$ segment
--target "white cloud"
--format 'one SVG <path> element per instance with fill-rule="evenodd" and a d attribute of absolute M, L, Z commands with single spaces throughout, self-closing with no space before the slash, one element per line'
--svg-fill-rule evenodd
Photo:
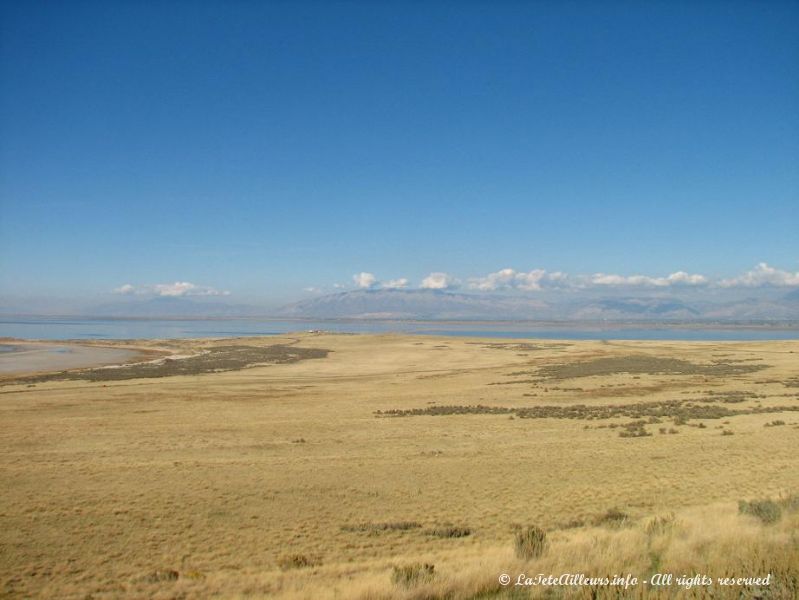
<path fill-rule="evenodd" d="M 773 286 L 799 286 L 799 272 L 791 272 L 778 269 L 770 266 L 766 262 L 761 262 L 753 269 L 748 271 L 737 277 L 720 281 L 719 285 L 723 287 L 750 287 Z"/>
<path fill-rule="evenodd" d="M 322 293 L 322 289 L 319 288 L 314 286 L 310 286 L 310 287 L 303 288 L 303 291 L 316 294 Z"/>
<path fill-rule="evenodd" d="M 547 274 L 547 277 L 549 281 L 561 283 L 562 282 L 566 282 L 569 278 L 568 274 L 558 271 Z"/>
<path fill-rule="evenodd" d="M 624 276 L 615 274 L 596 273 L 590 276 L 571 276 L 560 271 L 548 272 L 543 269 L 536 269 L 526 272 L 520 272 L 510 268 L 506 268 L 482 277 L 469 279 L 469 288 L 482 291 L 492 291 L 506 289 L 514 289 L 524 291 L 536 291 L 546 288 L 575 288 L 580 289 L 593 286 L 627 286 L 650 287 L 695 286 L 705 285 L 709 282 L 706 276 L 679 271 L 664 277 L 654 277 L 643 275 Z"/>
<path fill-rule="evenodd" d="M 755 268 L 737 277 L 723 280 L 712 279 L 702 274 L 676 271 L 664 276 L 655 276 L 639 274 L 627 275 L 600 272 L 589 275 L 583 274 L 572 275 L 559 271 L 550 272 L 540 268 L 522 272 L 511 268 L 504 268 L 481 277 L 468 278 L 468 289 L 485 292 L 501 290 L 516 290 L 526 292 L 559 289 L 583 290 L 593 288 L 642 288 L 657 289 L 694 288 L 717 286 L 724 287 L 799 286 L 799 272 L 790 272 L 774 268 L 765 263 L 759 263 Z M 373 273 L 361 272 L 352 277 L 358 289 L 403 289 L 410 286 L 409 279 L 402 277 L 381 282 Z M 459 288 L 462 281 L 447 272 L 431 272 L 421 282 L 419 289 L 445 290 Z M 200 294 L 198 286 L 185 289 L 180 286 L 192 286 L 192 284 L 178 282 L 162 286 L 152 286 L 160 295 Z M 127 284 L 114 291 L 121 294 L 140 293 L 137 288 Z M 320 288 L 306 288 L 306 291 L 317 292 Z M 335 290 L 347 287 L 335 284 Z M 219 292 L 207 290 L 206 294 Z"/>
<path fill-rule="evenodd" d="M 669 275 L 667 279 L 671 285 L 689 285 L 694 286 L 705 285 L 709 282 L 708 278 L 700 274 L 690 274 L 683 271 L 679 271 Z"/>
<path fill-rule="evenodd" d="M 389 289 L 399 289 L 408 287 L 409 280 L 406 278 L 397 278 L 399 279 L 390 280 L 386 282 L 382 283 L 382 287 Z"/>
<path fill-rule="evenodd" d="M 155 284 L 152 288 L 155 294 L 159 296 L 180 297 L 180 296 L 193 295 L 198 286 L 189 282 L 173 282 L 175 283 L 161 284 Z"/>
<path fill-rule="evenodd" d="M 374 274 L 366 272 L 363 272 L 353 275 L 353 280 L 358 288 L 368 289 L 376 286 L 377 280 Z"/>
<path fill-rule="evenodd" d="M 705 276 L 698 274 L 690 274 L 683 271 L 679 271 L 664 277 L 654 277 L 643 275 L 624 276 L 615 274 L 596 273 L 589 278 L 589 282 L 594 285 L 602 286 L 658 287 L 683 286 L 698 286 L 707 284 L 708 280 Z"/>
<path fill-rule="evenodd" d="M 406 278 L 399 278 L 390 280 L 385 282 L 378 280 L 374 274 L 366 272 L 362 272 L 352 276 L 353 280 L 358 288 L 365 289 L 395 289 L 406 288 L 410 281 Z M 336 284 L 334 287 L 338 288 L 343 286 Z"/>
<path fill-rule="evenodd" d="M 423 289 L 436 289 L 441 290 L 454 288 L 458 286 L 458 280 L 449 274 L 442 272 L 432 272 L 422 280 L 421 287 Z"/>
<path fill-rule="evenodd" d="M 168 297 L 199 296 L 228 296 L 231 292 L 219 290 L 206 286 L 201 286 L 188 282 L 176 282 L 170 283 L 136 286 L 129 284 L 125 284 L 113 290 L 113 293 L 127 295 L 146 295 Z"/>
<path fill-rule="evenodd" d="M 537 290 L 541 289 L 542 282 L 547 279 L 547 274 L 545 270 L 541 269 L 535 269 L 525 273 L 517 273 L 515 279 L 517 283 L 517 287 L 522 290 L 529 291 Z"/>
<path fill-rule="evenodd" d="M 474 278 L 469 280 L 469 288 L 485 291 L 495 290 L 501 288 L 512 287 L 515 280 L 516 271 L 509 268 L 505 268 L 481 278 Z"/>
<path fill-rule="evenodd" d="M 525 291 L 533 291 L 540 290 L 543 286 L 548 284 L 558 288 L 567 284 L 568 276 L 561 272 L 548 273 L 545 269 L 534 269 L 528 272 L 519 272 L 510 268 L 505 268 L 481 278 L 471 278 L 469 284 L 469 288 L 484 291 L 494 291 L 500 289 L 517 289 Z"/>
<path fill-rule="evenodd" d="M 595 285 L 604 286 L 632 286 L 655 287 L 660 287 L 668 285 L 666 278 L 657 278 L 641 275 L 625 276 L 614 274 L 597 273 L 590 277 L 590 282 Z"/>
<path fill-rule="evenodd" d="M 131 284 L 125 284 L 121 286 L 112 290 L 112 293 L 117 294 L 127 295 L 131 295 L 136 293 L 136 288 Z"/>

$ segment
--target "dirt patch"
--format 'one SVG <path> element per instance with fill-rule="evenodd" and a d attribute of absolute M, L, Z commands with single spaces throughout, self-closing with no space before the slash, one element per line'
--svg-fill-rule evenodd
<path fill-rule="evenodd" d="M 570 347 L 572 344 L 558 343 L 541 343 L 537 344 L 531 343 L 495 343 L 473 342 L 466 342 L 467 345 L 479 345 L 484 348 L 489 349 L 517 351 L 535 351 L 556 349 Z"/>

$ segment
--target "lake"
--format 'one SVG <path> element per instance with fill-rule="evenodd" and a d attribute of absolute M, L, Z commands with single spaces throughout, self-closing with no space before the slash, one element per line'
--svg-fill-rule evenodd
<path fill-rule="evenodd" d="M 574 324 L 546 324 L 530 322 L 360 321 L 333 320 L 327 321 L 248 319 L 160 320 L 149 320 L 58 318 L 1 318 L 0 323 L 0 337 L 49 340 L 84 339 L 138 339 L 258 336 L 312 330 L 321 330 L 348 333 L 382 333 L 391 332 L 415 334 L 510 338 L 530 338 L 588 340 L 594 339 L 643 340 L 742 341 L 799 339 L 799 327 L 760 327 L 663 325 L 641 324 L 612 325 Z"/>

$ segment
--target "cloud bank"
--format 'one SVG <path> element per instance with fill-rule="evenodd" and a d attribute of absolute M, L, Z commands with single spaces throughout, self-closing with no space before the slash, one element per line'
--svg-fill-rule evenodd
<path fill-rule="evenodd" d="M 400 278 L 398 279 L 390 280 L 382 284 L 382 287 L 389 289 L 402 289 L 407 287 L 410 281 L 406 278 Z"/>
<path fill-rule="evenodd" d="M 503 289 L 516 289 L 524 291 L 534 291 L 541 290 L 544 286 L 557 287 L 562 287 L 566 285 L 569 279 L 567 275 L 561 272 L 548 273 L 545 269 L 534 269 L 528 272 L 519 272 L 510 268 L 506 268 L 482 277 L 469 279 L 469 288 L 484 291 L 493 291 Z"/>
<path fill-rule="evenodd" d="M 758 287 L 771 286 L 782 287 L 799 286 L 799 272 L 791 272 L 778 269 L 770 266 L 766 262 L 761 262 L 753 269 L 748 271 L 737 277 L 723 280 L 719 283 L 722 287 Z"/>
<path fill-rule="evenodd" d="M 559 271 L 548 271 L 542 268 L 520 271 L 510 268 L 504 268 L 486 275 L 467 279 L 466 288 L 480 292 L 490 292 L 502 290 L 516 290 L 522 292 L 535 292 L 543 290 L 630 289 L 665 289 L 755 287 L 782 287 L 799 286 L 799 273 L 777 269 L 764 262 L 737 277 L 726 279 L 714 279 L 706 275 L 679 270 L 666 275 L 651 275 L 639 274 L 627 275 L 599 272 L 588 275 L 582 274 L 572 275 Z M 409 280 L 404 277 L 383 282 L 370 272 L 362 272 L 352 276 L 357 288 L 364 289 L 404 289 L 410 286 Z M 432 272 L 422 279 L 418 287 L 422 289 L 439 290 L 458 289 L 462 280 L 445 271 Z"/>
<path fill-rule="evenodd" d="M 457 279 L 449 274 L 444 272 L 432 272 L 422 280 L 420 288 L 425 289 L 440 290 L 453 289 L 458 287 L 459 283 Z"/>
<path fill-rule="evenodd" d="M 664 277 L 654 277 L 643 275 L 635 275 L 627 276 L 615 274 L 597 273 L 589 276 L 581 275 L 572 276 L 559 271 L 549 272 L 541 268 L 522 273 L 511 268 L 505 268 L 482 277 L 469 279 L 469 288 L 481 291 L 493 291 L 507 289 L 514 289 L 524 291 L 536 291 L 544 289 L 563 289 L 567 288 L 582 289 L 593 287 L 636 287 L 659 288 L 675 286 L 702 286 L 708 284 L 708 278 L 702 275 L 678 271 Z"/>
<path fill-rule="evenodd" d="M 598 273 L 593 275 L 590 280 L 592 284 L 599 286 L 655 287 L 688 286 L 702 286 L 708 284 L 708 278 L 699 274 L 690 274 L 681 270 L 664 277 L 654 277 L 642 275 L 623 276 Z"/>
<path fill-rule="evenodd" d="M 406 288 L 409 284 L 409 280 L 406 278 L 402 278 L 392 279 L 384 282 L 377 279 L 377 278 L 373 273 L 365 272 L 361 272 L 354 275 L 352 278 L 357 288 L 362 289 L 399 289 Z M 337 288 L 341 286 L 336 285 Z"/>
<path fill-rule="evenodd" d="M 378 283 L 376 278 L 374 274 L 366 272 L 360 272 L 360 273 L 353 275 L 353 280 L 358 288 L 369 289 L 375 287 Z"/>
<path fill-rule="evenodd" d="M 160 297 L 212 296 L 226 296 L 231 295 L 229 291 L 218 290 L 208 286 L 202 286 L 189 282 L 178 282 L 171 283 L 155 284 L 137 286 L 127 283 L 111 291 L 114 293 L 122 295 L 146 295 Z"/>

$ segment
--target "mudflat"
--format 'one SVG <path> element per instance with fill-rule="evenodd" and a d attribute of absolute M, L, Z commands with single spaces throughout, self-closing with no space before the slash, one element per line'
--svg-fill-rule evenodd
<path fill-rule="evenodd" d="M 302 334 L 278 337 L 138 342 L 138 350 L 159 357 L 129 367 L 71 369 L 57 373 L 5 374 L 0 380 L 0 591 L 6 597 L 113 598 L 289 597 L 307 598 L 636 597 L 701 597 L 702 588 L 632 586 L 625 593 L 604 585 L 560 587 L 502 585 L 499 575 L 540 574 L 632 575 L 642 580 L 664 573 L 750 578 L 749 583 L 715 587 L 713 597 L 796 598 L 799 572 L 799 342 L 626 342 L 503 340 L 393 335 Z"/>
<path fill-rule="evenodd" d="M 0 353 L 0 375 L 39 372 L 46 372 L 58 370 L 124 363 L 137 357 L 138 353 L 134 350 L 117 347 L 91 346 L 74 343 L 22 342 L 12 340 L 2 342 L 9 349 Z"/>

